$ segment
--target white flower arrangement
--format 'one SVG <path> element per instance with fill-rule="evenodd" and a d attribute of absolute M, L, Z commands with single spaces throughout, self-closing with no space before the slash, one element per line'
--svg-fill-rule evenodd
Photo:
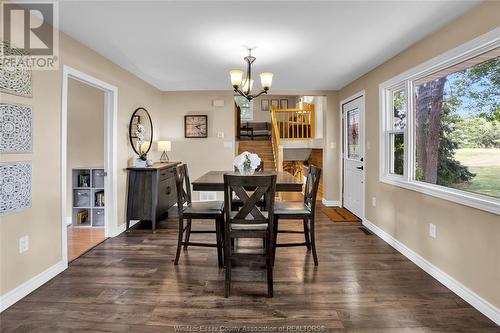
<path fill-rule="evenodd" d="M 144 143 L 145 133 L 145 129 L 144 125 L 140 124 L 137 124 L 136 127 L 135 136 L 137 137 L 139 145 L 143 145 L 141 144 Z"/>
<path fill-rule="evenodd" d="M 246 151 L 235 157 L 233 164 L 241 173 L 253 173 L 259 166 L 261 162 L 261 160 L 257 154 L 251 153 Z"/>

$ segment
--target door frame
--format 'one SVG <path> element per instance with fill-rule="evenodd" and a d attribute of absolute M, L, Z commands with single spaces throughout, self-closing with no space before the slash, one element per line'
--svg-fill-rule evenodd
<path fill-rule="evenodd" d="M 362 136 L 364 139 L 363 146 L 364 144 L 363 155 L 363 164 L 364 168 L 363 177 L 363 185 L 362 208 L 362 216 L 357 216 L 363 221 L 365 216 L 366 197 L 366 170 L 367 172 L 366 163 L 366 134 L 365 130 L 366 114 L 366 108 L 365 91 L 364 89 L 344 99 L 339 102 L 340 111 L 339 113 L 340 121 L 339 142 L 341 146 L 340 151 L 340 192 L 339 196 L 340 200 L 340 206 L 344 208 L 344 199 L 343 195 L 344 191 L 344 156 L 345 152 L 344 133 L 344 115 L 343 106 L 346 104 L 359 98 L 362 98 L 362 102 L 364 117 L 361 127 Z"/>
<path fill-rule="evenodd" d="M 66 65 L 63 65 L 62 76 L 61 126 L 61 211 L 62 257 L 67 269 L 68 260 L 67 249 L 67 218 L 66 214 L 67 196 L 67 136 L 68 102 L 68 80 L 73 79 L 96 88 L 104 92 L 105 101 L 104 106 L 105 152 L 104 167 L 107 174 L 105 178 L 105 188 L 106 192 L 105 201 L 105 237 L 112 237 L 116 236 L 118 232 L 117 219 L 118 214 L 117 195 L 117 127 L 118 99 L 118 89 L 114 86 Z"/>

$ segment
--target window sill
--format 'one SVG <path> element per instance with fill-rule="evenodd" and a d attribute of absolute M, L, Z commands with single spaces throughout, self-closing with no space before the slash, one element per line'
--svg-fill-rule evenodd
<path fill-rule="evenodd" d="M 429 195 L 456 203 L 482 210 L 495 214 L 500 215 L 500 199 L 478 194 L 475 194 L 459 190 L 436 185 L 428 184 L 416 181 L 408 181 L 400 177 L 390 175 L 380 176 L 380 181 L 384 183 L 404 188 Z"/>

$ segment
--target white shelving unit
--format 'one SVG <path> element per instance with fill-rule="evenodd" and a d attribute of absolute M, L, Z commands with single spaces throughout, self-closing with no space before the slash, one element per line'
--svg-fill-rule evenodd
<path fill-rule="evenodd" d="M 104 199 L 104 168 L 74 168 L 72 171 L 72 225 L 76 227 L 104 227 L 104 218 L 105 214 Z"/>

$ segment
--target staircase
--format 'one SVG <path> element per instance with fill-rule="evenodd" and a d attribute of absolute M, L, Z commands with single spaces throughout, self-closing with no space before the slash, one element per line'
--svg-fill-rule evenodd
<path fill-rule="evenodd" d="M 273 153 L 272 145 L 271 140 L 253 140 L 249 141 L 239 141 L 238 155 L 245 151 L 257 154 L 264 162 L 264 171 L 275 171 L 276 169 Z"/>

